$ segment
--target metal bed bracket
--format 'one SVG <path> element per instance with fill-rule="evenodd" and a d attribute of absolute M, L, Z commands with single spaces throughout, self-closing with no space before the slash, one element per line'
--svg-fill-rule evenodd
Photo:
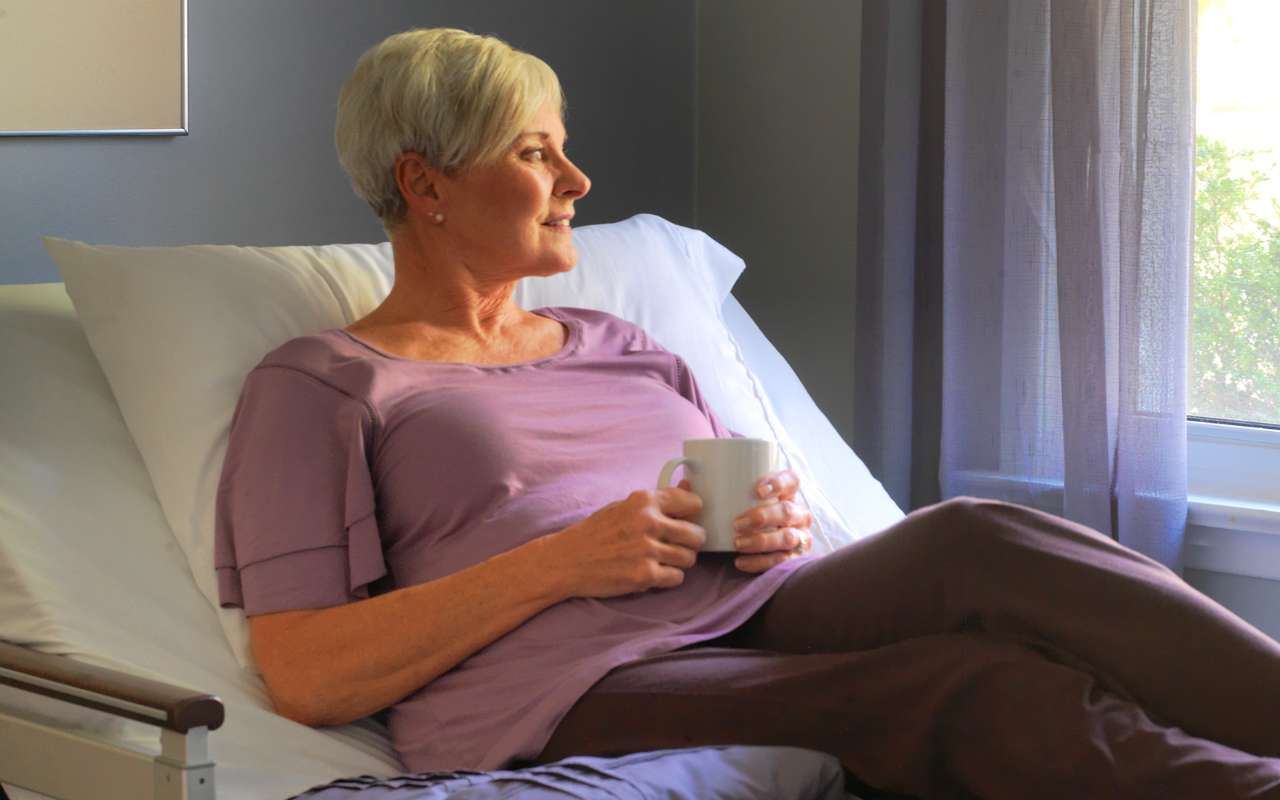
<path fill-rule="evenodd" d="M 6 744 L 0 750 L 0 772 L 5 782 L 63 800 L 215 800 L 214 765 L 207 757 L 207 728 L 194 728 L 184 734 L 161 730 L 161 754 L 157 756 L 115 745 L 86 733 L 63 730 L 0 712 L 0 740 Z"/>

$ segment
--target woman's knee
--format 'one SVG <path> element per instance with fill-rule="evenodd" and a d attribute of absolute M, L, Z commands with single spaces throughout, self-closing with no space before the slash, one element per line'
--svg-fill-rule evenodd
<path fill-rule="evenodd" d="M 920 511 L 924 516 L 922 529 L 927 531 L 935 545 L 949 548 L 955 551 L 970 552 L 977 548 L 986 550 L 990 547 L 1001 547 L 1010 543 L 1013 538 L 1006 520 L 1021 507 L 1002 501 L 965 495 L 952 498 Z"/>
<path fill-rule="evenodd" d="M 1044 546 L 1031 544 L 1035 538 L 1065 539 L 1080 544 L 1116 549 L 1123 548 L 1115 539 L 1090 527 L 1074 522 L 1062 516 L 1020 504 L 989 498 L 962 496 L 944 502 L 953 527 L 961 532 L 971 546 L 984 545 L 999 548 L 1009 547 Z M 1152 561 L 1153 566 L 1161 566 Z"/>

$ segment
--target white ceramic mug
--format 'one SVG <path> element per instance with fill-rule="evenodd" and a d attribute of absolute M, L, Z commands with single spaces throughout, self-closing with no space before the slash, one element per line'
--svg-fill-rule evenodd
<path fill-rule="evenodd" d="M 702 511 L 691 520 L 706 530 L 707 538 L 702 552 L 735 552 L 733 521 L 760 501 L 755 489 L 758 482 L 775 469 L 777 450 L 775 442 L 763 439 L 745 438 L 712 438 L 708 439 L 690 439 L 683 442 L 683 457 L 670 460 L 662 467 L 658 481 L 658 488 L 667 488 L 677 467 L 683 465 L 693 493 L 703 500 Z"/>

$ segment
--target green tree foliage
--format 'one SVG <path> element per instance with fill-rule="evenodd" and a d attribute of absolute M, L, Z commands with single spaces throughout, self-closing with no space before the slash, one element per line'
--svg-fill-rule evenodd
<path fill-rule="evenodd" d="M 1280 423 L 1280 203 L 1272 201 L 1269 214 L 1258 213 L 1259 185 L 1270 178 L 1270 170 L 1257 168 L 1256 152 L 1231 150 L 1223 143 L 1203 137 L 1197 137 L 1194 266 L 1192 297 L 1191 353 L 1188 368 L 1188 410 L 1191 415 Z"/>

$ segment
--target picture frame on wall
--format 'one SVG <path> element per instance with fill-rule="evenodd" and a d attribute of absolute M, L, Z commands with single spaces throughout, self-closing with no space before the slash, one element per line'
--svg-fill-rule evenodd
<path fill-rule="evenodd" d="M 0 136 L 177 136 L 189 133 L 187 94 L 187 0 L 0 0 L 0 107 Z"/>

